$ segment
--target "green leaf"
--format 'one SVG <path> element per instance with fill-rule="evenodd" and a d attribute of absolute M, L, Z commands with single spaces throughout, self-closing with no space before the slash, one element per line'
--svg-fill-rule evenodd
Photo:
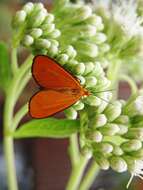
<path fill-rule="evenodd" d="M 64 138 L 68 137 L 74 133 L 76 133 L 78 132 L 80 123 L 79 120 L 58 119 L 52 118 L 47 118 L 45 119 L 39 119 L 33 120 L 29 122 L 26 123 L 14 132 L 13 136 L 16 138 L 41 137 L 59 138 Z"/>
<path fill-rule="evenodd" d="M 5 43 L 4 42 L 0 42 L 0 88 L 5 91 L 8 87 L 8 84 L 11 78 L 10 62 L 9 59 L 8 49 Z"/>

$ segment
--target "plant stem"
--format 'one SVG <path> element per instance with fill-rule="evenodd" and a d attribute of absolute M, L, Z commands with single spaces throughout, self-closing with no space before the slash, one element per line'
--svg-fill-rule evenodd
<path fill-rule="evenodd" d="M 85 176 L 82 181 L 81 186 L 80 184 L 79 190 L 88 190 L 90 188 L 99 172 L 99 168 L 96 162 L 94 160 L 91 164 L 91 165 Z"/>
<path fill-rule="evenodd" d="M 127 84 L 129 84 L 131 88 L 132 94 L 136 94 L 138 90 L 137 86 L 134 80 L 130 77 L 128 75 L 122 74 L 121 76 L 120 74 L 120 79 L 125 81 L 129 83 Z"/>
<path fill-rule="evenodd" d="M 17 48 L 12 48 L 11 59 L 12 64 L 11 62 L 11 64 L 13 75 L 15 75 L 18 69 L 17 56 Z"/>
<path fill-rule="evenodd" d="M 22 118 L 27 114 L 28 110 L 28 104 L 25 104 L 16 114 L 13 120 L 13 129 L 14 131 L 17 127 Z"/>
<path fill-rule="evenodd" d="M 7 169 L 8 182 L 8 186 L 9 190 L 18 190 L 17 179 L 16 174 L 16 170 L 14 158 L 14 147 L 13 138 L 11 135 L 14 130 L 15 130 L 16 126 L 19 121 L 18 121 L 22 116 L 22 115 L 21 111 L 17 116 L 13 127 L 13 114 L 15 105 L 18 98 L 17 94 L 19 94 L 19 87 L 24 77 L 25 73 L 31 66 L 33 56 L 29 56 L 28 58 L 22 66 L 16 71 L 14 68 L 16 68 L 17 63 L 16 62 L 17 60 L 13 57 L 12 63 L 13 67 L 14 75 L 12 80 L 9 86 L 8 90 L 6 94 L 6 98 L 4 110 L 4 147 L 5 157 Z M 24 111 L 22 109 L 22 112 L 24 112 L 25 112 L 25 108 Z"/>
<path fill-rule="evenodd" d="M 77 165 L 74 167 L 73 167 L 71 175 L 67 185 L 66 190 L 78 190 L 78 187 L 82 178 L 83 174 L 84 171 L 88 162 L 89 158 L 85 156 L 86 157 L 81 156 L 79 161 Z"/>
<path fill-rule="evenodd" d="M 78 143 L 78 139 L 77 134 L 73 134 L 72 136 L 71 134 L 70 141 L 70 147 L 69 147 L 71 162 L 73 167 L 78 163 L 79 159 L 79 152 Z"/>
<path fill-rule="evenodd" d="M 5 136 L 4 141 L 4 146 L 5 160 L 7 165 L 7 169 L 8 185 L 8 189 L 11 190 L 18 190 L 18 186 L 17 181 L 16 172 L 14 158 L 14 151 L 13 138 L 9 136 Z"/>
<path fill-rule="evenodd" d="M 108 69 L 107 74 L 108 79 L 111 81 L 111 85 L 110 87 L 117 90 L 114 91 L 114 96 L 113 96 L 115 100 L 117 97 L 118 92 L 118 88 L 119 74 L 120 76 L 119 72 L 121 67 L 121 60 L 117 59 L 117 61 L 113 61 L 115 60 L 111 61 L 111 62 Z"/>

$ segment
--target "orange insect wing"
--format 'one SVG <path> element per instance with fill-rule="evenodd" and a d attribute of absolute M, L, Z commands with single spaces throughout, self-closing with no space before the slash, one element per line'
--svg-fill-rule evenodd
<path fill-rule="evenodd" d="M 52 59 L 46 56 L 35 56 L 32 68 L 32 73 L 35 80 L 43 89 L 34 95 L 31 99 L 29 105 L 29 111 L 30 115 L 34 118 L 45 118 L 63 110 L 67 108 L 75 103 L 84 95 L 88 95 L 87 91 L 80 85 L 79 81 L 76 80 L 70 73 L 65 70 L 58 64 Z"/>

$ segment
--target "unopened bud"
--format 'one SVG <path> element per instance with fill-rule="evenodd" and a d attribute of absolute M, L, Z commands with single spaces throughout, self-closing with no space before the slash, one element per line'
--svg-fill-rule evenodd
<path fill-rule="evenodd" d="M 62 65 L 66 64 L 67 60 L 68 62 L 69 56 L 66 54 L 60 54 L 58 57 L 58 62 Z"/>
<path fill-rule="evenodd" d="M 120 116 L 122 109 L 121 110 L 122 106 L 121 108 L 121 103 L 117 101 L 116 102 L 112 102 L 114 103 L 109 105 L 108 106 L 104 112 L 107 117 L 109 121 L 110 122 L 114 121 L 116 118 Z"/>
<path fill-rule="evenodd" d="M 69 119 L 73 119 L 73 120 L 77 119 L 77 115 L 78 115 L 77 111 L 72 107 L 68 108 L 68 109 L 64 111 L 67 118 Z"/>
<path fill-rule="evenodd" d="M 30 33 L 31 36 L 36 39 L 40 37 L 42 35 L 43 31 L 39 28 L 34 28 L 36 29 L 32 29 L 32 31 Z"/>
<path fill-rule="evenodd" d="M 121 146 L 121 148 L 124 150 L 122 151 L 129 152 L 136 151 L 140 149 L 142 146 L 142 145 L 141 141 L 134 139 L 123 143 Z"/>
<path fill-rule="evenodd" d="M 103 127 L 99 129 L 102 134 L 108 136 L 113 136 L 118 133 L 120 129 L 119 128 L 117 124 L 110 123 L 108 124 L 107 124 Z"/>
<path fill-rule="evenodd" d="M 91 127 L 95 129 L 96 128 L 104 126 L 106 124 L 107 120 L 106 116 L 103 114 L 100 114 L 96 115 L 96 116 L 92 118 L 91 123 Z"/>
<path fill-rule="evenodd" d="M 102 154 L 98 152 L 95 152 L 94 154 L 94 158 L 97 163 L 100 167 L 100 168 L 104 170 L 108 170 L 110 166 L 110 164 L 106 157 Z"/>
<path fill-rule="evenodd" d="M 74 109 L 78 111 L 83 109 L 84 107 L 84 103 L 83 103 L 80 101 L 77 102 L 73 105 Z"/>
<path fill-rule="evenodd" d="M 29 2 L 25 4 L 23 8 L 24 11 L 28 14 L 30 14 L 32 11 L 34 7 L 33 3 L 31 2 Z"/>
<path fill-rule="evenodd" d="M 99 106 L 101 103 L 101 99 L 95 96 L 91 95 L 89 96 L 85 99 L 85 101 L 86 103 L 92 106 Z"/>
<path fill-rule="evenodd" d="M 123 172 L 127 171 L 127 163 L 126 162 L 123 158 L 114 156 L 110 158 L 110 164 L 112 169 L 118 172 Z"/>
<path fill-rule="evenodd" d="M 24 38 L 22 43 L 26 46 L 27 46 L 27 47 L 32 45 L 34 42 L 34 40 L 32 36 L 28 35 L 27 34 Z"/>
<path fill-rule="evenodd" d="M 97 80 L 94 76 L 90 76 L 85 78 L 86 80 L 86 85 L 87 89 L 89 87 L 95 87 L 96 83 L 97 85 Z"/>
<path fill-rule="evenodd" d="M 40 48 L 42 48 L 49 49 L 51 45 L 51 42 L 49 40 L 45 39 L 38 39 L 36 42 L 36 46 Z"/>

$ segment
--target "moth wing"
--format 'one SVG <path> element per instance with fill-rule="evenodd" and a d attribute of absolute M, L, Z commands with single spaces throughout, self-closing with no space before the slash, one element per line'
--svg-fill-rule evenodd
<path fill-rule="evenodd" d="M 80 83 L 67 71 L 63 68 L 54 60 L 46 56 L 39 55 L 34 58 L 32 69 L 32 73 L 35 80 L 39 85 L 45 88 L 49 89 L 66 88 L 79 89 L 80 87 Z"/>
<path fill-rule="evenodd" d="M 34 95 L 31 99 L 29 105 L 29 109 L 30 115 L 34 118 L 40 119 L 41 118 L 45 118 L 50 116 L 67 108 L 75 103 L 79 100 L 81 96 L 80 93 L 75 95 L 74 95 L 70 93 L 65 93 L 52 90 L 43 90 Z"/>

